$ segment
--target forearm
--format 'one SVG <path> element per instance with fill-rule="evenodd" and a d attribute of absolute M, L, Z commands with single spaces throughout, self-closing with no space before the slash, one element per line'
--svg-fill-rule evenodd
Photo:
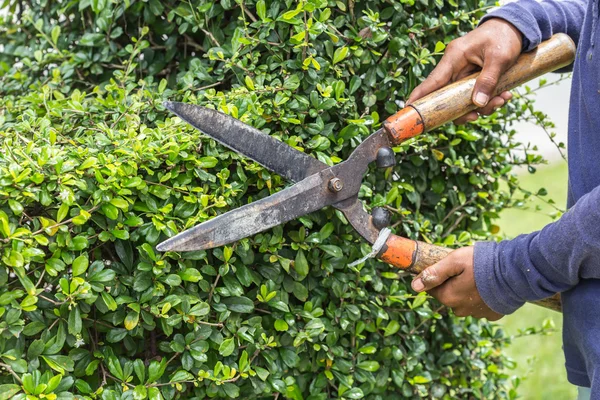
<path fill-rule="evenodd" d="M 495 243 L 483 242 L 475 245 L 474 268 L 477 287 L 483 299 L 494 311 L 504 314 L 511 313 L 527 301 L 539 300 L 569 289 L 576 285 L 583 278 L 600 279 L 600 186 L 578 201 L 576 205 L 557 221 L 548 225 L 541 231 L 526 235 L 522 235 L 512 240 Z"/>
<path fill-rule="evenodd" d="M 587 0 L 547 0 L 539 2 L 535 0 L 521 0 L 509 3 L 489 13 L 481 20 L 480 24 L 492 18 L 500 18 L 512 23 L 523 35 L 523 51 L 530 51 L 543 41 L 549 38 L 556 33 L 566 33 L 578 44 L 579 37 L 587 5 Z"/>

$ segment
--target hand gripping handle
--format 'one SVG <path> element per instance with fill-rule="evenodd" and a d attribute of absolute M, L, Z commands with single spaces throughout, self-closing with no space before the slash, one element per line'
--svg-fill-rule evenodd
<path fill-rule="evenodd" d="M 471 99 L 474 85 L 479 73 L 476 73 L 436 91 L 416 101 L 389 118 L 384 123 L 384 127 L 394 145 L 398 144 L 412 137 L 431 130 L 446 123 L 454 120 L 477 108 Z M 560 33 L 554 35 L 548 40 L 540 44 L 535 50 L 522 54 L 517 61 L 500 79 L 496 89 L 495 95 L 518 86 L 528 81 L 544 74 L 566 66 L 573 62 L 576 52 L 575 43 L 565 34 Z"/>
<path fill-rule="evenodd" d="M 448 255 L 453 250 L 451 249 L 405 238 L 392 234 L 391 233 L 377 257 L 383 261 L 394 266 L 414 274 L 418 274 L 426 268 L 436 263 Z M 550 298 L 534 302 L 533 303 L 553 310 L 561 312 L 561 306 L 560 293 Z"/>

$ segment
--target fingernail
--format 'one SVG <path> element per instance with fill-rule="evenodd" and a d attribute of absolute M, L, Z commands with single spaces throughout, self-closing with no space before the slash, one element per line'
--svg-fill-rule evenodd
<path fill-rule="evenodd" d="M 489 96 L 486 94 L 482 92 L 478 92 L 475 96 L 474 102 L 478 107 L 482 107 L 486 105 L 489 99 Z"/>
<path fill-rule="evenodd" d="M 413 280 L 411 284 L 412 288 L 417 292 L 421 292 L 425 287 L 421 279 L 419 278 L 414 280 Z"/>

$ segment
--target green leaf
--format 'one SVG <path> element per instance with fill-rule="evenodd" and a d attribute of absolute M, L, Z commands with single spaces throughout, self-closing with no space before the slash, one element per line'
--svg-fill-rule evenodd
<path fill-rule="evenodd" d="M 255 90 L 255 87 L 251 77 L 247 75 L 246 75 L 245 79 L 245 83 L 248 88 L 249 89 L 253 91 Z"/>
<path fill-rule="evenodd" d="M 193 381 L 194 379 L 193 375 L 192 375 L 188 372 L 183 370 L 178 370 L 168 381 L 172 382 Z"/>
<path fill-rule="evenodd" d="M 442 52 L 445 48 L 446 47 L 444 43 L 439 41 L 438 41 L 435 46 L 435 50 L 433 50 L 437 53 Z"/>
<path fill-rule="evenodd" d="M 199 281 L 203 278 L 202 277 L 201 273 L 196 269 L 192 268 L 188 268 L 178 273 L 180 277 L 183 281 L 194 282 L 194 283 Z"/>
<path fill-rule="evenodd" d="M 150 362 L 148 369 L 148 377 L 147 384 L 153 383 L 157 381 L 161 378 L 165 371 L 167 364 L 167 359 L 163 358 L 160 362 L 154 360 Z"/>
<path fill-rule="evenodd" d="M 235 349 L 234 338 L 230 338 L 224 340 L 219 347 L 219 353 L 223 356 L 225 357 L 231 355 Z"/>
<path fill-rule="evenodd" d="M 10 232 L 9 221 L 7 214 L 4 211 L 0 210 L 0 234 L 2 234 L 2 237 L 6 238 L 10 236 Z"/>
<path fill-rule="evenodd" d="M 348 54 L 349 49 L 345 46 L 336 49 L 333 58 L 333 63 L 334 65 L 344 60 Z"/>
<path fill-rule="evenodd" d="M 59 374 L 49 379 L 47 385 L 46 389 L 43 391 L 46 393 L 51 393 L 56 389 L 57 389 L 62 380 L 63 376 L 64 375 Z"/>
<path fill-rule="evenodd" d="M 127 330 L 132 330 L 138 325 L 139 319 L 139 313 L 134 311 L 130 311 L 127 315 L 124 322 L 124 325 Z"/>
<path fill-rule="evenodd" d="M 359 388 L 353 388 L 343 393 L 343 397 L 349 399 L 361 399 L 365 396 L 364 395 L 363 391 Z"/>
<path fill-rule="evenodd" d="M 163 397 L 159 389 L 160 388 L 153 387 L 149 387 L 148 390 L 148 396 L 149 400 L 163 400 Z"/>
<path fill-rule="evenodd" d="M 123 198 L 117 197 L 110 200 L 110 204 L 114 205 L 116 207 L 125 211 L 129 208 L 129 203 L 125 200 Z"/>
<path fill-rule="evenodd" d="M 72 266 L 72 270 L 73 276 L 78 276 L 82 275 L 86 272 L 89 265 L 89 261 L 86 253 L 74 259 Z"/>
<path fill-rule="evenodd" d="M 46 326 L 45 324 L 39 321 L 33 321 L 25 326 L 22 333 L 26 336 L 33 336 L 42 331 Z"/>
<path fill-rule="evenodd" d="M 56 222 L 58 223 L 62 221 L 68 214 L 69 210 L 69 206 L 65 203 L 63 203 L 60 207 L 57 213 Z"/>
<path fill-rule="evenodd" d="M 294 268 L 296 272 L 300 277 L 302 279 L 308 275 L 309 270 L 308 263 L 304 255 L 304 254 L 303 250 L 299 250 L 296 255 L 295 261 L 294 264 Z"/>
<path fill-rule="evenodd" d="M 417 295 L 417 296 L 413 301 L 411 305 L 410 304 L 411 309 L 414 309 L 419 307 L 424 304 L 427 300 L 427 294 L 426 292 L 422 292 Z"/>
<path fill-rule="evenodd" d="M 127 335 L 127 330 L 122 328 L 119 328 L 115 329 L 110 329 L 107 334 L 107 341 L 111 343 L 118 343 L 122 341 Z"/>
<path fill-rule="evenodd" d="M 242 372 L 246 371 L 246 368 L 249 367 L 249 361 L 248 363 L 249 358 L 248 354 L 246 350 L 243 350 L 238 363 L 240 372 Z"/>
<path fill-rule="evenodd" d="M 3 384 L 1 385 L 0 386 L 0 400 L 6 400 L 10 399 L 14 396 L 21 391 L 21 387 L 15 384 Z"/>
<path fill-rule="evenodd" d="M 390 336 L 398 332 L 400 328 L 400 324 L 395 320 L 391 320 L 385 329 L 384 334 L 385 337 Z"/>
<path fill-rule="evenodd" d="M 379 363 L 376 361 L 362 361 L 357 364 L 357 367 L 364 370 L 368 371 L 373 372 L 377 371 L 380 367 Z"/>
<path fill-rule="evenodd" d="M 278 319 L 278 320 L 275 321 L 274 326 L 277 331 L 286 331 L 290 328 L 289 327 L 286 321 Z"/>
<path fill-rule="evenodd" d="M 178 275 L 173 274 L 169 274 L 165 279 L 164 283 L 165 282 L 168 285 L 174 287 L 181 285 L 182 280 L 180 276 Z"/>
<path fill-rule="evenodd" d="M 331 245 L 320 245 L 319 247 L 332 257 L 339 258 L 343 257 L 343 253 L 341 248 L 337 246 Z"/>
<path fill-rule="evenodd" d="M 119 379 L 122 380 L 124 379 L 123 372 L 123 370 L 119 361 L 116 356 L 109 356 L 107 360 L 107 366 L 111 374 L 112 374 Z"/>
<path fill-rule="evenodd" d="M 136 385 L 133 391 L 133 399 L 136 400 L 142 400 L 147 398 L 147 390 L 146 386 L 142 385 Z"/>
<path fill-rule="evenodd" d="M 70 357 L 59 355 L 42 355 L 41 357 L 51 368 L 60 373 L 64 375 L 66 371 L 73 371 L 74 365 L 74 361 Z"/>
<path fill-rule="evenodd" d="M 222 304 L 226 305 L 229 310 L 234 312 L 241 313 L 252 313 L 254 310 L 254 305 L 253 301 L 248 298 L 243 296 L 233 297 L 223 298 L 221 301 Z"/>
<path fill-rule="evenodd" d="M 294 348 L 286 347 L 282 347 L 279 352 L 284 362 L 289 368 L 293 368 L 297 366 L 300 360 L 300 358 L 296 353 L 295 349 Z"/>
<path fill-rule="evenodd" d="M 74 306 L 69 312 L 68 325 L 68 332 L 73 335 L 81 333 L 82 327 L 82 321 L 80 313 L 78 306 Z"/>
<path fill-rule="evenodd" d="M 118 219 L 119 213 L 118 208 L 114 206 L 115 205 L 108 203 L 106 203 L 102 205 L 101 209 L 105 216 L 107 216 L 109 219 L 114 220 Z"/>
<path fill-rule="evenodd" d="M 266 18 L 266 8 L 265 1 L 263 0 L 259 0 L 256 4 L 256 8 L 257 14 L 260 19 L 264 21 Z"/>

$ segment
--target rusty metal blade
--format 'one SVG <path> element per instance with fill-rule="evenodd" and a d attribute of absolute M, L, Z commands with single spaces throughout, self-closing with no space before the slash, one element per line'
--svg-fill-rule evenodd
<path fill-rule="evenodd" d="M 313 174 L 328 168 L 328 165 L 306 154 L 301 152 L 274 138 L 232 117 L 214 110 L 191 104 L 175 102 L 165 102 L 164 106 L 182 119 L 212 138 L 229 148 L 248 157 L 281 176 L 294 182 L 298 182 Z"/>
<path fill-rule="evenodd" d="M 320 209 L 325 206 L 341 201 L 342 194 L 330 192 L 327 188 L 327 184 L 332 175 L 330 170 L 326 170 L 321 173 L 315 174 L 290 187 L 268 197 L 241 207 L 216 217 L 179 234 L 157 245 L 157 251 L 192 251 L 213 248 L 227 244 L 255 234 Z"/>
<path fill-rule="evenodd" d="M 376 241 L 380 231 L 373 224 L 371 215 L 365 210 L 362 202 L 357 196 L 345 200 L 334 205 L 337 208 L 341 210 L 348 221 L 359 234 L 367 241 L 372 244 Z"/>

